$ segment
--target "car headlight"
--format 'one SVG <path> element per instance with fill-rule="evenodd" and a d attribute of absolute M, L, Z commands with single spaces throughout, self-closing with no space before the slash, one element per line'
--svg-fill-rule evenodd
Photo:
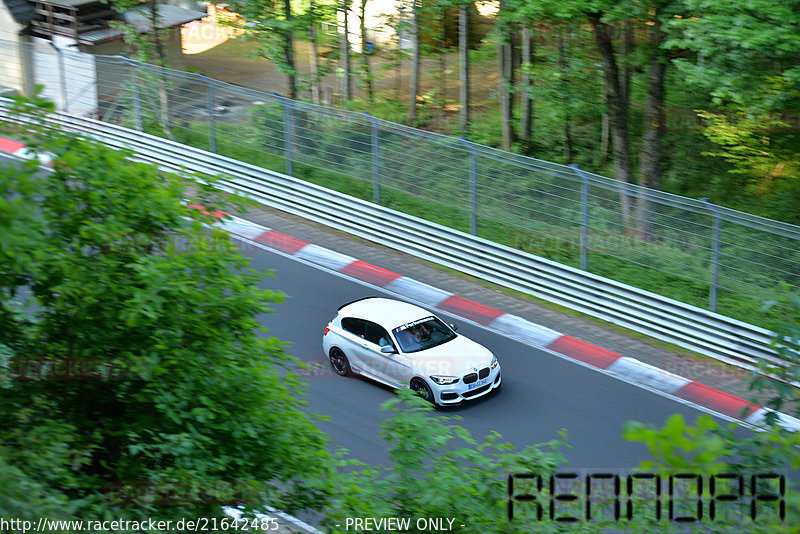
<path fill-rule="evenodd" d="M 430 377 L 436 384 L 441 385 L 446 385 L 453 384 L 459 381 L 459 377 L 448 376 L 436 375 L 431 375 Z"/>
<path fill-rule="evenodd" d="M 496 357 L 494 355 L 491 364 L 491 369 L 495 369 L 498 365 L 498 362 Z"/>

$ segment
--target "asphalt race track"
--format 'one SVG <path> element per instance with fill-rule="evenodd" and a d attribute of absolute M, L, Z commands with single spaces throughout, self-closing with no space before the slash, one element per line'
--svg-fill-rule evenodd
<path fill-rule="evenodd" d="M 481 326 L 436 310 L 438 316 L 459 326 L 459 332 L 490 348 L 502 365 L 503 387 L 501 391 L 461 406 L 439 409 L 440 414 L 462 417 L 460 423 L 478 439 L 494 431 L 519 448 L 557 438 L 561 429 L 567 430 L 570 448 L 563 451 L 571 469 L 583 468 L 593 471 L 607 469 L 632 469 L 649 456 L 644 444 L 627 442 L 621 436 L 623 425 L 632 420 L 661 426 L 673 413 L 681 413 L 690 422 L 703 412 L 692 407 L 495 333 Z M 289 351 L 298 358 L 316 366 L 308 375 L 308 405 L 312 411 L 330 418 L 319 426 L 330 435 L 332 448 L 345 447 L 356 458 L 373 465 L 389 463 L 386 445 L 379 435 L 380 424 L 387 416 L 378 406 L 393 395 L 390 388 L 364 379 L 339 377 L 333 373 L 321 347 L 322 330 L 341 304 L 365 296 L 398 296 L 268 250 L 262 250 L 245 243 L 241 251 L 251 257 L 255 268 L 274 271 L 275 276 L 264 281 L 263 288 L 280 290 L 288 294 L 285 303 L 274 306 L 275 314 L 264 316 L 262 321 L 271 334 L 290 344 Z"/>

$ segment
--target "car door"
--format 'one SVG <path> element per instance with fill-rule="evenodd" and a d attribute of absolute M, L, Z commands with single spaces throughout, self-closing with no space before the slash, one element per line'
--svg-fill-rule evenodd
<path fill-rule="evenodd" d="M 375 371 L 376 375 L 380 380 L 397 387 L 407 383 L 408 366 L 407 359 L 403 355 L 398 354 L 398 350 L 394 342 L 388 332 L 381 326 L 368 320 L 365 325 L 366 329 L 365 334 L 365 338 L 369 344 L 369 349 L 373 351 L 375 355 Z M 395 352 L 390 354 L 380 352 L 384 346 L 389 346 L 393 348 Z"/>
<path fill-rule="evenodd" d="M 372 374 L 371 366 L 369 361 L 370 355 L 366 348 L 367 343 L 365 339 L 365 320 L 357 318 L 345 317 L 341 322 L 343 332 L 342 335 L 343 344 L 342 350 L 344 351 L 350 362 L 351 367 L 355 372 L 363 374 Z"/>

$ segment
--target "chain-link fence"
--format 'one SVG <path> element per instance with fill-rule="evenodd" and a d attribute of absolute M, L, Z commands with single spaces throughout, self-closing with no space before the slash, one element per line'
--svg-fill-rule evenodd
<path fill-rule="evenodd" d="M 18 58 L 49 64 L 27 70 L 30 82 L 45 84 L 45 93 L 65 111 L 96 117 L 286 173 L 523 250 L 752 323 L 765 323 L 759 311 L 762 301 L 774 297 L 782 284 L 800 285 L 800 228 L 692 199 L 638 187 L 569 167 L 497 150 L 455 138 L 408 127 L 360 113 L 301 102 L 216 81 L 199 74 L 166 69 L 116 56 L 98 56 L 25 45 L 0 44 L 2 62 Z M 0 85 L 14 86 L 6 69 L 0 72 Z"/>

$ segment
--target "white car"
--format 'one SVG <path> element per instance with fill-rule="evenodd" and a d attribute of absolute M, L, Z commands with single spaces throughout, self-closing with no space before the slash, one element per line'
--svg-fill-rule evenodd
<path fill-rule="evenodd" d="M 455 332 L 455 326 L 447 324 L 425 309 L 408 303 L 384 298 L 368 297 L 340 306 L 337 314 L 325 327 L 323 335 L 323 348 L 330 360 L 333 371 L 342 376 L 358 374 L 396 388 L 409 387 L 434 404 L 455 404 L 485 395 L 501 386 L 501 370 L 498 361 L 487 348 Z"/>

